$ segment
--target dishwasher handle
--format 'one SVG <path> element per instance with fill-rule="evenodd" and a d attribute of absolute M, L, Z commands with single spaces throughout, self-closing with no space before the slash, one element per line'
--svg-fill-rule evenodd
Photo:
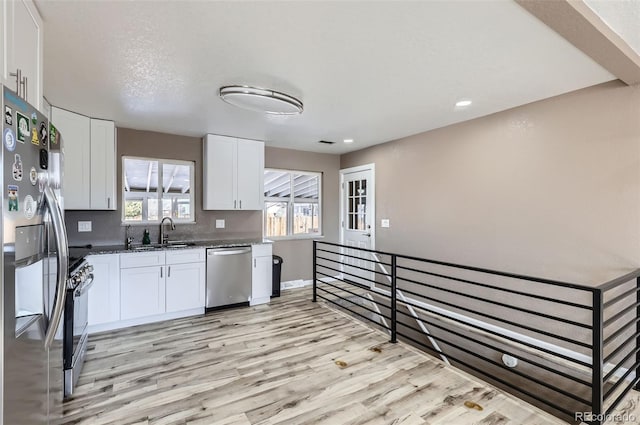
<path fill-rule="evenodd" d="M 233 248 L 207 249 L 207 256 L 216 256 L 233 255 L 246 254 L 251 252 L 251 247 L 245 247 L 241 248 Z"/>

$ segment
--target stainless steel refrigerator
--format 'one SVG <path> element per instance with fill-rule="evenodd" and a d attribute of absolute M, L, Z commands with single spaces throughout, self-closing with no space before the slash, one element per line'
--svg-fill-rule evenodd
<path fill-rule="evenodd" d="M 68 263 L 68 244 L 62 211 L 56 194 L 60 192 L 61 171 L 61 142 L 58 133 L 45 116 L 4 86 L 2 90 L 3 129 L 2 166 L 2 225 L 0 230 L 3 243 L 1 309 L 2 330 L 0 356 L 0 370 L 1 386 L 0 425 L 24 425 L 53 423 L 60 417 L 63 393 L 62 319 L 66 290 Z M 60 155 L 49 155 L 50 147 Z"/>

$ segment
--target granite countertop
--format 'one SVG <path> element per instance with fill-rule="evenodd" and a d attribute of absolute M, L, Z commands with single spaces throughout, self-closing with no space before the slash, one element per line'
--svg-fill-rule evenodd
<path fill-rule="evenodd" d="M 254 239 L 217 240 L 181 241 L 171 241 L 171 243 L 162 247 L 163 250 L 172 250 L 201 248 L 226 248 L 244 246 L 248 246 L 256 244 L 273 243 L 269 240 L 260 238 Z M 90 255 L 145 252 L 154 251 L 151 247 L 158 246 L 157 244 L 151 244 L 149 250 L 142 249 L 140 250 L 132 249 L 126 250 L 124 244 L 118 245 L 89 245 L 77 247 L 70 246 L 69 252 L 71 257 L 84 257 Z M 146 245 L 134 244 L 133 247 L 143 247 Z"/>

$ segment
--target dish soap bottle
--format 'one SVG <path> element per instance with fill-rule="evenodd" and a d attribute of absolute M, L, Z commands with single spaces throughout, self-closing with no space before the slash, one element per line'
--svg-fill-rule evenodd
<path fill-rule="evenodd" d="M 143 234 L 142 243 L 144 245 L 148 245 L 151 243 L 150 240 L 150 235 L 148 229 L 145 229 Z"/>

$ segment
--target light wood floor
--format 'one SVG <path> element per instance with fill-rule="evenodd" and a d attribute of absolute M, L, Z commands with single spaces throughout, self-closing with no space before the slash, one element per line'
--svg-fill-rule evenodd
<path fill-rule="evenodd" d="M 147 325 L 90 336 L 88 357 L 74 397 L 65 403 L 63 424 L 205 424 L 209 425 L 282 424 L 461 424 L 561 424 L 565 423 L 474 378 L 450 368 L 402 343 L 391 344 L 385 335 L 320 303 L 310 303 L 310 288 L 283 291 L 283 296 L 269 305 L 223 311 L 201 316 Z M 482 411 L 464 406 L 467 400 L 483 407 Z"/>

